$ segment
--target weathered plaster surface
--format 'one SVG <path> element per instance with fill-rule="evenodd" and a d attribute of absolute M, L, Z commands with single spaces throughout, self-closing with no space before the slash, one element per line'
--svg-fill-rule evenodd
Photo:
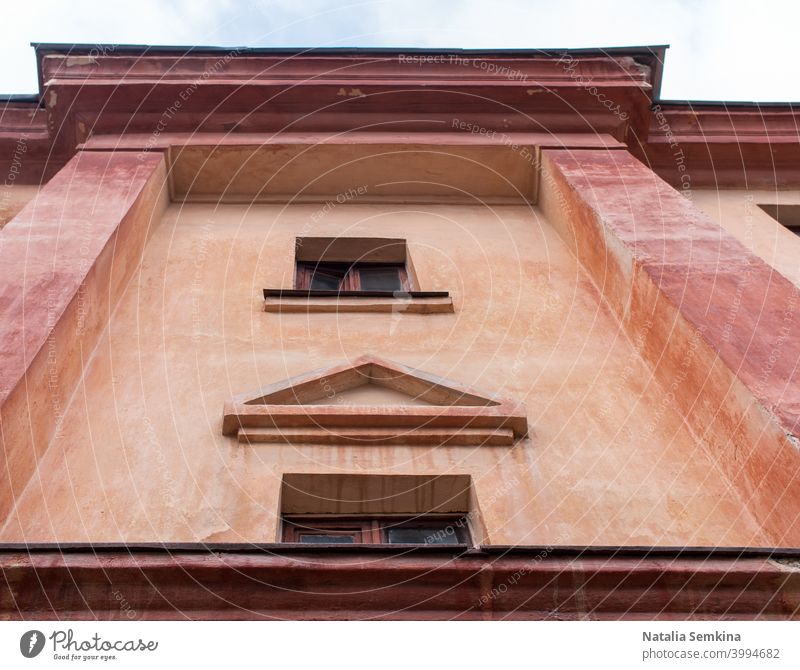
<path fill-rule="evenodd" d="M 139 161 L 133 154 L 105 152 L 80 153 L 44 187 L 3 230 L 0 239 L 0 306 L 4 317 L 0 323 L 0 413 L 4 459 L 0 467 L 0 516 L 5 519 L 14 501 L 19 498 L 52 440 L 62 438 L 60 422 L 70 403 L 79 378 L 114 305 L 138 265 L 142 248 L 153 221 L 162 213 L 166 197 L 164 163 L 160 154 L 152 154 Z"/>
<path fill-rule="evenodd" d="M 603 292 L 663 384 L 718 467 L 725 472 L 763 528 L 778 545 L 796 545 L 800 538 L 800 457 L 793 436 L 798 434 L 798 369 L 800 342 L 796 333 L 798 294 L 795 286 L 627 152 L 584 151 L 564 152 L 545 150 L 541 205 Z"/>
<path fill-rule="evenodd" d="M 693 202 L 754 254 L 795 284 L 800 286 L 800 238 L 788 230 L 757 205 L 762 204 L 800 205 L 800 190 L 752 189 L 698 189 L 693 192 Z"/>
<path fill-rule="evenodd" d="M 320 205 L 191 205 L 172 205 L 148 242 L 139 271 L 123 296 L 64 416 L 61 439 L 54 441 L 0 539 L 4 541 L 275 541 L 281 475 L 287 472 L 429 474 L 469 474 L 487 536 L 484 541 L 502 544 L 770 545 L 776 540 L 761 530 L 709 451 L 694 438 L 685 422 L 565 244 L 540 210 L 523 206 L 340 205 L 321 213 Z M 525 401 L 531 436 L 512 447 L 359 447 L 243 445 L 221 434 L 223 402 L 234 395 L 370 352 L 487 391 Z M 262 288 L 292 286 L 294 237 L 332 234 L 407 238 L 421 290 L 451 290 L 455 304 L 454 314 L 275 314 L 263 312 Z"/>
<path fill-rule="evenodd" d="M 533 168 L 536 158 L 536 148 L 532 146 L 463 145 L 459 144 L 436 146 L 406 143 L 375 144 L 257 144 L 253 146 L 187 146 L 174 151 L 171 175 L 174 200 L 245 203 L 256 202 L 276 202 L 300 203 L 307 199 L 322 200 L 329 198 L 339 204 L 357 199 L 361 202 L 392 196 L 405 199 L 443 197 L 471 204 L 474 200 L 509 199 L 517 203 L 535 199 L 536 172 Z"/>

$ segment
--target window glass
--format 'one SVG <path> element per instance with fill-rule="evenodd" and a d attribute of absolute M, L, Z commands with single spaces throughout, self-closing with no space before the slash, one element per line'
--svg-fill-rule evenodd
<path fill-rule="evenodd" d="M 398 291 L 402 289 L 402 285 L 397 267 L 362 267 L 360 270 L 361 290 L 368 291 L 372 290 L 377 291 Z"/>
<path fill-rule="evenodd" d="M 313 273 L 310 289 L 315 290 L 338 290 L 344 274 L 343 272 L 329 271 L 316 268 Z"/>
<path fill-rule="evenodd" d="M 315 263 L 297 263 L 295 287 L 302 290 L 353 291 L 380 291 L 393 292 L 406 290 L 406 272 L 403 264 L 383 265 L 367 265 L 356 263 L 323 262 Z"/>
<path fill-rule="evenodd" d="M 398 544 L 421 545 L 451 545 L 469 544 L 469 533 L 464 517 L 453 517 L 430 519 L 387 516 L 371 517 L 340 517 L 331 514 L 325 518 L 319 517 L 312 518 L 284 517 L 283 532 L 283 541 L 313 544 Z"/>
<path fill-rule="evenodd" d="M 394 544 L 416 544 L 439 545 L 454 545 L 460 543 L 453 526 L 442 525 L 442 526 L 399 527 L 387 529 L 387 538 L 389 543 Z"/>
<path fill-rule="evenodd" d="M 352 535 L 317 534 L 316 534 L 300 534 L 299 537 L 301 543 L 315 544 L 325 544 L 354 543 L 355 541 Z"/>

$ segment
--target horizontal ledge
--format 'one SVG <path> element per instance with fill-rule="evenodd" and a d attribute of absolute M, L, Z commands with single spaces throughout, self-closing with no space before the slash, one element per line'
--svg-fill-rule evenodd
<path fill-rule="evenodd" d="M 240 431 L 254 428 L 307 429 L 348 430 L 354 427 L 374 429 L 388 429 L 396 432 L 420 430 L 443 429 L 453 432 L 468 429 L 494 430 L 501 429 L 511 429 L 516 437 L 522 438 L 528 435 L 527 419 L 522 408 L 509 402 L 488 406 L 433 405 L 429 406 L 363 405 L 267 405 L 226 402 L 224 407 L 223 424 L 223 434 L 234 436 Z"/>
<path fill-rule="evenodd" d="M 346 313 L 350 312 L 373 313 L 398 313 L 421 314 L 454 313 L 454 308 L 452 299 L 447 292 L 413 292 L 409 293 L 342 291 L 277 291 L 278 295 L 267 295 L 270 290 L 264 289 L 264 311 L 274 313 Z"/>
<path fill-rule="evenodd" d="M 601 558 L 628 558 L 636 560 L 652 558 L 666 558 L 706 560 L 710 558 L 731 559 L 800 559 L 800 548 L 792 547 L 691 546 L 647 545 L 507 545 L 483 544 L 462 554 L 463 558 L 479 558 L 494 554 L 499 558 L 535 558 L 544 552 L 548 557 Z M 338 552 L 355 551 L 368 551 L 392 553 L 396 545 L 339 544 L 326 546 L 305 544 L 270 542 L 235 543 L 215 542 L 70 542 L 0 543 L 0 556 L 7 555 L 50 553 L 55 554 L 99 554 L 118 553 L 122 555 L 134 553 L 192 553 L 210 556 L 221 553 L 250 554 L 279 554 L 285 551 L 293 553 L 301 549 L 309 553 L 327 553 L 334 549 Z M 403 547 L 403 552 L 450 553 L 464 545 L 413 545 Z"/>
<path fill-rule="evenodd" d="M 292 132 L 275 131 L 263 133 L 247 132 L 224 133 L 220 132 L 205 132 L 189 133 L 183 132 L 163 133 L 154 141 L 151 133 L 136 133 L 93 135 L 78 147 L 83 150 L 131 150 L 138 151 L 170 148 L 179 151 L 185 147 L 242 147 L 252 149 L 273 144 L 310 146 L 323 145 L 363 145 L 370 144 L 434 146 L 455 148 L 464 146 L 481 147 L 505 146 L 510 142 L 519 146 L 566 149 L 575 148 L 627 148 L 610 134 L 598 133 L 508 131 L 494 136 L 474 134 L 442 125 L 438 132 L 418 130 L 402 131 Z"/>
<path fill-rule="evenodd" d="M 535 204 L 535 199 L 524 195 L 516 196 L 503 196 L 474 192 L 470 195 L 448 195 L 440 192 L 436 193 L 411 195 L 399 193 L 388 193 L 359 196 L 358 201 L 350 200 L 347 206 L 376 205 L 462 205 L 490 207 L 512 206 L 517 207 L 530 207 Z M 256 194 L 235 194 L 228 191 L 224 193 L 193 193 L 177 192 L 172 194 L 172 202 L 176 204 L 223 204 L 230 205 L 243 204 L 247 205 L 258 204 L 298 205 L 303 204 L 325 204 L 336 200 L 337 194 L 333 193 L 306 194 L 288 193 L 274 193 L 260 192 Z"/>
<path fill-rule="evenodd" d="M 357 298 L 380 297 L 393 298 L 399 300 L 421 298 L 438 298 L 449 297 L 449 291 L 410 291 L 406 292 L 400 291 L 357 291 L 347 290 L 343 291 L 331 290 L 276 289 L 263 289 L 263 297 L 304 298 L 323 298 L 352 297 Z"/>
<path fill-rule="evenodd" d="M 169 78 L 148 73 L 138 74 L 127 68 L 124 72 L 110 73 L 100 78 L 84 71 L 77 71 L 71 76 L 63 71 L 47 74 L 46 85 L 49 91 L 64 88 L 78 88 L 96 92 L 111 88 L 120 89 L 147 87 L 164 96 L 176 89 L 184 89 L 190 84 L 209 94 L 216 93 L 220 95 L 231 92 L 241 95 L 250 92 L 272 92 L 286 96 L 287 90 L 295 94 L 303 91 L 334 96 L 339 100 L 363 99 L 379 93 L 421 93 L 431 96 L 439 96 L 453 89 L 512 91 L 533 91 L 542 96 L 563 96 L 580 93 L 587 85 L 564 76 L 538 72 L 530 73 L 535 82 L 517 78 L 476 76 L 456 76 L 446 73 L 421 76 L 418 71 L 410 74 L 357 76 L 345 78 L 323 78 L 315 71 L 297 74 L 273 75 L 268 78 L 258 78 L 251 70 L 235 72 L 226 77 L 204 78 L 201 72 L 196 70 L 179 74 Z M 598 91 L 652 91 L 652 86 L 646 82 L 597 74 L 597 78 L 591 80 Z M 342 88 L 351 90 L 340 94 Z M 151 93 L 148 102 L 155 96 Z"/>
<path fill-rule="evenodd" d="M 239 444 L 318 444 L 371 446 L 380 445 L 425 446 L 455 445 L 470 446 L 511 446 L 515 440 L 513 430 L 504 428 L 494 429 L 429 429 L 365 428 L 328 429 L 320 428 L 241 428 L 238 433 Z"/>

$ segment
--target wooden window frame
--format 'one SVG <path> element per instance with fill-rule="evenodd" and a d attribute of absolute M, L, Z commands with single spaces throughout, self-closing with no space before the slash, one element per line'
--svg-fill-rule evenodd
<path fill-rule="evenodd" d="M 410 314 L 452 314 L 455 310 L 453 300 L 448 291 L 420 291 L 412 260 L 407 251 L 406 240 L 397 238 L 325 237 L 296 237 L 295 246 L 293 288 L 263 289 L 264 311 L 278 313 L 394 313 L 398 311 Z M 362 271 L 369 267 L 392 267 L 398 270 L 399 287 L 388 290 L 366 288 Z M 311 288 L 315 268 L 323 268 L 328 264 L 338 266 L 339 277 L 337 287 L 333 290 L 333 282 L 326 282 L 328 288 Z"/>
<path fill-rule="evenodd" d="M 401 288 L 398 291 L 406 293 L 411 290 L 407 269 L 405 263 L 362 263 L 358 262 L 350 263 L 329 262 L 321 261 L 317 262 L 297 261 L 295 267 L 295 290 L 310 290 L 314 273 L 317 269 L 343 272 L 343 277 L 340 281 L 338 289 L 330 289 L 336 291 L 362 291 L 360 270 L 370 268 L 397 268 Z M 395 291 L 385 291 L 390 294 Z"/>
<path fill-rule="evenodd" d="M 354 543 L 345 543 L 344 547 L 362 544 L 397 546 L 428 546 L 446 548 L 471 545 L 471 535 L 465 513 L 443 515 L 371 515 L 367 516 L 329 515 L 287 515 L 282 517 L 281 541 L 285 543 L 302 543 L 301 536 L 317 534 L 323 535 L 344 534 L 354 536 Z M 455 544 L 391 543 L 388 539 L 388 530 L 396 528 L 411 528 L 427 525 L 438 525 L 442 527 L 435 532 L 446 532 L 447 527 L 452 527 L 457 541 Z"/>
<path fill-rule="evenodd" d="M 373 544 L 380 543 L 380 530 L 375 520 L 349 519 L 340 517 L 323 521 L 293 517 L 292 519 L 283 518 L 283 542 L 302 543 L 302 535 L 345 535 L 354 537 L 354 544 Z"/>

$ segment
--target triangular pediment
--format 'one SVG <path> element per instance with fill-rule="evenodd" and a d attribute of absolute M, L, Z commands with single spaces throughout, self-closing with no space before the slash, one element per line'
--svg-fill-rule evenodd
<path fill-rule="evenodd" d="M 494 406 L 501 403 L 488 395 L 479 393 L 455 382 L 434 376 L 413 368 L 371 356 L 363 356 L 351 363 L 329 367 L 304 374 L 270 386 L 256 393 L 239 396 L 235 401 L 249 405 L 335 405 L 340 404 L 377 405 Z"/>
<path fill-rule="evenodd" d="M 527 435 L 527 419 L 522 405 L 413 368 L 372 356 L 363 356 L 352 362 L 317 370 L 279 382 L 255 392 L 241 394 L 224 404 L 223 434 L 237 435 L 240 443 L 292 443 L 374 445 L 441 445 L 502 446 Z"/>
<path fill-rule="evenodd" d="M 334 395 L 306 402 L 309 405 L 327 405 L 331 404 L 361 406 L 430 406 L 432 403 L 395 389 L 369 382 L 362 385 L 340 391 Z"/>

